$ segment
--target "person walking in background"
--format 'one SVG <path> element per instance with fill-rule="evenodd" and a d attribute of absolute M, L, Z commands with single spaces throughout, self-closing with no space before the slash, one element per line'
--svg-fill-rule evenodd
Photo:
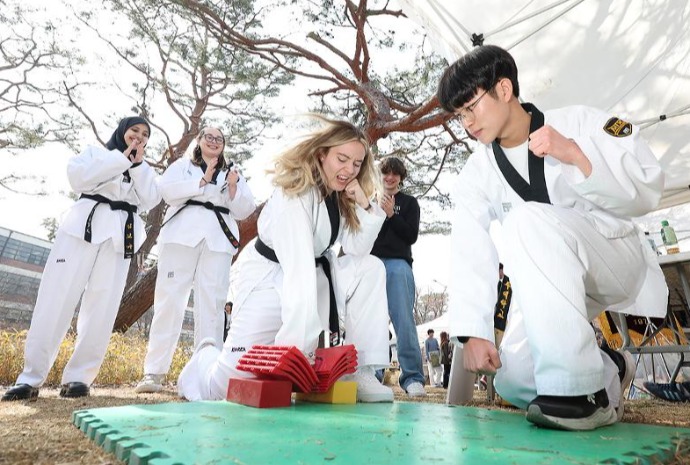
<path fill-rule="evenodd" d="M 425 342 L 425 353 L 428 370 L 430 386 L 439 387 L 442 385 L 442 378 L 443 374 L 440 357 L 440 349 L 439 342 L 434 337 L 434 330 L 429 328 L 427 332 L 428 336 Z"/>
<path fill-rule="evenodd" d="M 91 146 L 68 162 L 67 173 L 72 190 L 80 196 L 59 227 L 43 273 L 25 345 L 24 369 L 13 386 L 2 397 L 2 401 L 35 400 L 54 362 L 80 299 L 75 349 L 63 372 L 60 397 L 89 396 L 90 386 L 97 375 L 104 358 L 123 294 L 131 259 L 146 239 L 145 225 L 137 213 L 155 207 L 161 200 L 155 180 L 157 175 L 144 159 L 145 150 L 150 134 L 150 124 L 143 118 L 136 116 L 122 119 L 104 148 Z"/>
<path fill-rule="evenodd" d="M 230 300 L 225 304 L 224 311 L 224 326 L 223 343 L 227 338 L 228 333 L 231 325 L 233 304 Z"/>
<path fill-rule="evenodd" d="M 503 273 L 503 263 L 499 263 L 499 280 L 497 286 L 497 301 L 494 310 L 494 326 L 495 344 L 497 348 L 500 346 L 505 330 L 512 297 L 512 288 L 509 277 Z"/>
<path fill-rule="evenodd" d="M 222 350 L 213 338 L 202 342 L 177 380 L 179 394 L 189 400 L 222 399 L 226 396 L 229 378 L 254 377 L 249 373 L 237 370 L 236 366 L 240 357 L 255 345 L 294 346 L 312 359 L 322 330 L 330 331 L 333 345 L 339 344 L 339 315 L 343 317 L 347 343 L 356 346 L 358 362 L 357 371 L 349 380 L 357 382 L 357 400 L 361 402 L 393 402 L 393 391 L 376 380 L 375 370 L 388 366 L 388 322 L 384 266 L 370 252 L 386 215 L 378 205 L 370 202 L 377 176 L 366 136 L 351 123 L 318 117 L 324 125 L 284 153 L 275 161 L 273 182 L 276 188 L 258 218 L 258 237 L 247 245 L 237 261 L 235 279 L 232 284 L 234 299 L 233 322 Z M 336 241 L 340 243 L 344 254 L 340 256 L 331 248 Z"/>
<path fill-rule="evenodd" d="M 137 393 L 160 392 L 165 375 L 169 370 L 178 341 L 191 291 L 193 286 L 194 332 L 195 345 L 206 338 L 211 338 L 220 346 L 223 340 L 225 317 L 224 305 L 227 300 L 231 262 L 239 247 L 239 228 L 236 221 L 248 217 L 255 209 L 255 200 L 245 180 L 234 166 L 229 166 L 224 157 L 225 139 L 219 128 L 208 127 L 201 130 L 191 157 L 180 158 L 171 165 L 158 180 L 162 197 L 169 205 L 158 240 L 160 250 L 154 300 L 154 315 L 149 333 L 149 343 L 144 365 L 144 376 L 136 388 Z"/>
<path fill-rule="evenodd" d="M 407 171 L 402 161 L 395 157 L 388 157 L 381 161 L 380 170 L 383 176 L 383 192 L 378 203 L 386 214 L 386 218 L 372 249 L 372 255 L 379 257 L 386 268 L 386 287 L 388 302 L 388 312 L 396 334 L 398 359 L 401 371 L 399 382 L 402 389 L 411 397 L 425 396 L 423 366 L 413 313 L 416 287 L 412 267 L 412 254 L 411 247 L 417 240 L 419 231 L 420 215 L 419 205 L 416 198 L 399 191 L 407 175 Z"/>
<path fill-rule="evenodd" d="M 453 349 L 448 333 L 444 330 L 440 335 L 441 340 L 440 344 L 441 352 L 441 364 L 443 367 L 443 388 L 446 389 L 448 388 L 451 366 Z"/>
<path fill-rule="evenodd" d="M 468 134 L 479 142 L 459 175 L 455 199 L 449 311 L 452 335 L 462 343 L 464 368 L 474 373 L 495 375 L 496 392 L 513 405 L 526 409 L 526 420 L 541 427 L 571 430 L 589 430 L 619 422 L 623 414 L 623 391 L 634 375 L 635 365 L 630 352 L 601 351 L 589 323 L 605 308 L 645 316 L 664 316 L 668 291 L 656 257 L 631 219 L 655 209 L 660 200 L 665 179 L 657 159 L 640 136 L 639 128 L 619 118 L 584 105 L 542 112 L 531 103 L 520 104 L 517 64 L 509 53 L 497 46 L 479 46 L 448 67 L 441 78 L 437 95 L 442 108 L 458 116 Z M 495 276 L 499 257 L 488 230 L 492 220 L 502 221 L 506 260 L 516 292 L 500 354 L 495 345 L 492 318 L 496 302 Z"/>

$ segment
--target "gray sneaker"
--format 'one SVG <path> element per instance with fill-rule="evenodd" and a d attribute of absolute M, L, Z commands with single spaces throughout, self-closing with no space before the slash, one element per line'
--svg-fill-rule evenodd
<path fill-rule="evenodd" d="M 162 384 L 165 376 L 164 374 L 145 374 L 142 380 L 138 384 L 135 389 L 135 393 L 155 393 L 160 392 L 163 388 Z"/>
<path fill-rule="evenodd" d="M 406 387 L 406 392 L 409 397 L 425 397 L 427 394 L 425 389 L 423 385 L 419 382 L 412 382 Z"/>

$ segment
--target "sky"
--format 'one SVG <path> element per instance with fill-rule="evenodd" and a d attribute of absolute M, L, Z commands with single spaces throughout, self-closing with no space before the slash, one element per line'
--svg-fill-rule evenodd
<path fill-rule="evenodd" d="M 73 203 L 67 196 L 70 190 L 66 175 L 67 160 L 75 154 L 68 147 L 52 144 L 38 148 L 16 153 L 0 150 L 0 177 L 11 174 L 30 177 L 11 186 L 17 191 L 34 193 L 41 192 L 44 196 L 13 192 L 0 187 L 0 226 L 43 239 L 47 238 L 47 231 L 41 224 L 45 218 L 61 218 Z M 441 235 L 423 235 L 413 247 L 414 269 L 417 285 L 422 292 L 445 290 L 448 281 L 449 267 L 447 251 L 450 245 L 450 237 Z M 93 33 L 83 31 L 71 36 L 65 36 L 65 40 L 73 40 L 74 45 L 87 57 L 87 79 L 101 80 L 107 85 L 112 85 L 113 77 L 123 74 L 107 59 L 109 53 Z M 119 92 L 111 87 L 101 87 L 91 93 L 87 91 L 82 101 L 85 108 L 95 119 L 101 138 L 107 140 L 113 128 L 106 127 L 101 122 L 107 120 L 106 111 L 111 114 L 126 114 L 133 102 L 123 98 Z M 241 168 L 246 175 L 250 176 L 250 186 L 258 201 L 266 200 L 271 191 L 270 181 L 262 174 L 270 161 L 288 143 L 284 138 L 267 142 Z M 283 91 L 287 98 L 281 99 L 277 107 L 285 122 L 277 128 L 272 128 L 279 134 L 292 134 L 298 116 L 309 112 L 308 83 L 298 80 L 295 85 Z M 64 8 L 60 9 L 60 2 L 47 4 L 38 0 L 25 0 L 24 3 L 48 11 L 57 18 L 67 14 Z M 122 28 L 122 24 L 115 24 L 109 19 L 105 23 L 96 17 L 93 22 L 106 36 Z M 82 148 L 98 142 L 91 131 L 85 131 L 80 137 Z M 449 211 L 440 214 L 439 218 L 448 221 Z M 430 215 L 431 209 L 423 206 L 423 214 Z M 121 82 L 120 87 L 126 88 L 125 84 Z"/>
<path fill-rule="evenodd" d="M 16 189 L 26 192 L 43 191 L 46 195 L 35 195 L 19 194 L 0 188 L 0 226 L 45 239 L 48 232 L 40 225 L 45 218 L 60 218 L 73 202 L 66 196 L 70 189 L 66 176 L 66 165 L 69 157 L 76 155 L 64 146 L 50 145 L 16 154 L 0 149 L 0 177 L 7 174 L 31 175 L 35 177 L 14 185 Z M 445 290 L 449 279 L 449 260 L 450 236 L 425 235 L 413 246 L 414 268 L 417 285 L 422 292 Z M 280 147 L 274 142 L 257 151 L 252 159 L 241 168 L 251 177 L 250 186 L 258 200 L 265 200 L 270 193 L 271 187 L 263 172 L 272 157 L 279 152 Z M 670 210 L 653 213 L 642 221 L 645 229 L 651 231 L 653 239 L 660 245 L 661 241 L 658 231 L 661 219 L 668 219 L 676 229 L 680 238 L 690 237 L 690 216 L 686 207 L 677 207 Z M 290 125 L 295 116 L 309 111 L 307 89 L 304 83 L 299 83 L 283 92 L 291 97 L 282 101 L 280 110 L 286 122 L 278 129 L 290 134 Z M 89 55 L 91 65 L 97 74 L 109 75 L 108 64 L 103 61 L 103 52 L 97 45 L 99 40 L 85 32 L 74 39 L 83 52 Z M 116 93 L 109 94 L 100 92 L 85 101 L 90 110 L 110 105 L 113 111 L 131 106 L 131 102 L 125 101 Z M 422 207 L 423 213 L 449 222 L 451 211 L 430 214 L 431 209 Z M 499 226 L 493 226 L 492 233 L 501 257 L 502 243 Z M 92 133 L 83 133 L 83 147 L 96 142 Z M 101 137 L 107 139 L 113 128 L 98 127 L 102 131 Z M 30 3 L 42 4 L 36 0 L 26 0 Z M 111 25 L 100 25 L 104 28 L 115 26 Z"/>

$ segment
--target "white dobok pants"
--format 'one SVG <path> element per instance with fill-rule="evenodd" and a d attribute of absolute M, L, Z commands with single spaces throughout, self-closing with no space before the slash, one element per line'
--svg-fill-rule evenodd
<path fill-rule="evenodd" d="M 226 342 L 221 351 L 218 346 L 204 346 L 195 353 L 181 373 L 178 382 L 178 393 L 189 400 L 225 399 L 227 392 L 229 378 L 248 378 L 254 375 L 235 369 L 239 358 L 254 345 L 272 345 L 281 326 L 281 300 L 272 277 L 268 277 L 258 284 L 240 306 L 234 309 L 232 323 Z M 332 273 L 336 273 L 334 290 L 338 301 L 345 302 L 345 311 L 340 316 L 344 323 L 347 344 L 354 344 L 358 354 L 358 365 L 381 368 L 389 365 L 388 354 L 388 319 L 385 270 L 381 261 L 373 256 L 358 257 L 344 256 L 337 258 L 339 265 L 331 267 Z M 317 269 L 317 281 L 319 301 L 324 329 L 328 327 L 328 284 L 320 265 Z M 314 334 L 315 345 L 319 334 Z"/>
<path fill-rule="evenodd" d="M 25 383 L 37 387 L 44 382 L 57 356 L 61 343 L 65 336 L 80 298 L 81 302 L 77 322 L 77 336 L 74 351 L 63 372 L 62 383 L 81 382 L 90 385 L 96 377 L 103 361 L 123 294 L 130 261 L 123 258 L 123 252 L 116 251 L 111 240 L 98 244 L 93 244 L 59 231 L 48 258 L 43 273 L 29 331 L 26 338 L 24 369 L 17 379 L 17 384 Z"/>
<path fill-rule="evenodd" d="M 202 241 L 197 246 L 192 247 L 171 243 L 165 243 L 160 251 L 154 301 L 154 315 L 149 333 L 148 347 L 144 368 L 145 374 L 167 374 L 179 339 L 192 286 L 194 290 L 194 339 L 195 345 L 206 338 L 213 338 L 218 347 L 222 346 L 224 327 L 224 308 L 227 298 L 232 255 L 225 252 L 215 252 L 208 249 L 206 242 Z"/>
<path fill-rule="evenodd" d="M 430 361 L 427 361 L 427 365 L 429 376 L 429 382 L 430 386 L 438 386 L 442 385 L 443 377 L 443 366 L 441 365 L 434 367 Z"/>
<path fill-rule="evenodd" d="M 636 233 L 620 238 L 609 239 L 600 233 L 583 213 L 550 205 L 527 203 L 515 208 L 504 221 L 503 230 L 507 255 L 505 262 L 514 288 L 513 299 L 518 301 L 513 308 L 500 349 L 502 367 L 494 378 L 497 392 L 514 405 L 523 408 L 538 395 L 573 396 L 591 394 L 606 387 L 610 401 L 616 404 L 621 396 L 618 370 L 612 360 L 599 349 L 590 322 L 607 307 L 635 297 L 644 277 L 646 268 L 640 241 Z"/>

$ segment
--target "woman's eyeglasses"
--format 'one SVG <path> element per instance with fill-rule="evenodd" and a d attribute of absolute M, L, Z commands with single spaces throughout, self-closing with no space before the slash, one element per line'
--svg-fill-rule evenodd
<path fill-rule="evenodd" d="M 205 133 L 204 138 L 207 142 L 212 143 L 223 144 L 225 139 L 221 136 L 215 137 L 214 136 L 210 134 L 206 134 Z"/>

